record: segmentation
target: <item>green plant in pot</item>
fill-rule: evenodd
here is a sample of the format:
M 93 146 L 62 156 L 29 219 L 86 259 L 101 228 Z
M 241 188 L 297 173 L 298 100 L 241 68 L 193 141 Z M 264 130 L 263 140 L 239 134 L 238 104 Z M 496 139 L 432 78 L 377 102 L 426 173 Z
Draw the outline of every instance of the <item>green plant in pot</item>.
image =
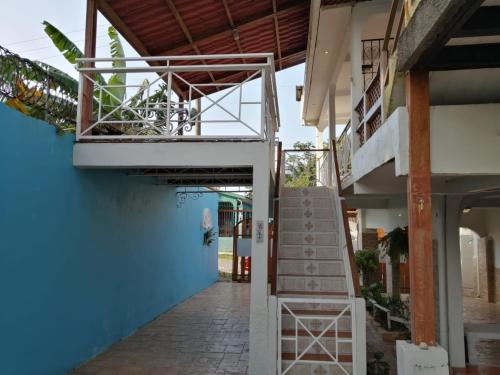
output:
M 362 272 L 363 286 L 368 286 L 375 282 L 376 272 L 378 268 L 379 260 L 379 254 L 378 250 L 368 249 L 363 250 L 359 250 L 355 252 L 355 261 L 357 268 Z
M 409 253 L 408 232 L 408 228 L 397 227 L 385 235 L 380 241 L 382 252 L 390 258 L 392 267 L 392 274 L 393 296 L 395 298 L 400 298 L 400 260 L 402 256 L 407 257 Z

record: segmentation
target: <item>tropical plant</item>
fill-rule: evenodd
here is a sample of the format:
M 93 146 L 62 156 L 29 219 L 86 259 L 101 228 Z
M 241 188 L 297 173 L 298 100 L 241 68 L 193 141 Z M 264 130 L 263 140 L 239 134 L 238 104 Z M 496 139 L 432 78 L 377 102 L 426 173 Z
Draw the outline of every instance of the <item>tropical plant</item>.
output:
M 407 257 L 409 252 L 408 235 L 408 228 L 397 227 L 385 235 L 380 241 L 380 243 L 383 254 L 388 256 L 391 261 L 392 273 L 393 297 L 398 298 L 400 297 L 400 261 L 402 256 Z
M 307 151 L 301 152 L 290 152 L 285 159 L 285 186 L 292 187 L 310 187 L 316 185 L 316 157 L 315 152 Z M 294 150 L 307 150 L 315 148 L 312 142 L 296 142 L 292 145 Z
M 379 254 L 378 250 L 370 249 L 363 249 L 355 252 L 355 261 L 357 268 L 361 271 L 363 280 L 363 285 L 367 286 L 370 285 L 374 275 L 378 268 L 379 260 Z

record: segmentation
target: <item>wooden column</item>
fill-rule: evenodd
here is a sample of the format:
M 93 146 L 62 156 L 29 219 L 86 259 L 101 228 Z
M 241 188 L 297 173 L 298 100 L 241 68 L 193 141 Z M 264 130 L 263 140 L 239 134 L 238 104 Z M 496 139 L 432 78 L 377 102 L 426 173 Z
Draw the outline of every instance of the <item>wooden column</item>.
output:
M 410 71 L 406 79 L 406 100 L 409 117 L 409 160 L 408 193 L 409 250 L 411 309 L 411 321 L 412 339 L 415 344 L 425 343 L 429 345 L 436 345 L 434 283 L 432 237 L 431 186 L 430 137 L 429 102 L 429 77 L 428 72 L 418 71 Z
M 87 0 L 85 32 L 84 57 L 89 58 L 95 57 L 96 45 L 97 14 L 96 0 Z M 93 106 L 93 90 L 94 88 L 92 82 L 87 79 L 83 80 L 81 111 L 81 132 L 82 132 L 89 128 L 92 116 Z M 85 67 L 92 67 L 95 65 L 91 63 L 86 63 Z M 89 135 L 90 131 L 84 135 Z M 88 74 L 91 78 L 92 75 Z

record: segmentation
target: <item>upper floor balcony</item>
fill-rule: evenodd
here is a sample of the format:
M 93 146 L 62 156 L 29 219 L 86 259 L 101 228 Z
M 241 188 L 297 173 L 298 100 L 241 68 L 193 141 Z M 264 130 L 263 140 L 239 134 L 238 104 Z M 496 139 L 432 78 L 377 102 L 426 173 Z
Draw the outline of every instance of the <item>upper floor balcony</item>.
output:
M 499 6 L 488 2 L 472 7 L 470 3 L 463 5 L 461 9 L 445 8 L 433 13 L 426 9 L 427 2 L 422 1 L 412 5 L 402 1 L 394 1 L 382 13 L 386 21 L 375 66 L 370 67 L 370 79 L 366 79 L 364 64 L 366 50 L 364 41 L 351 44 L 351 78 L 353 82 L 350 89 L 351 116 L 337 141 L 340 169 L 344 185 L 348 186 L 358 181 L 363 183 L 369 180 L 368 176 L 379 170 L 387 177 L 387 164 L 392 167 L 392 176 L 406 176 L 408 172 L 408 120 L 405 96 L 405 71 L 413 69 L 429 71 L 430 136 L 431 140 L 431 172 L 437 179 L 465 175 L 485 175 L 499 173 L 496 149 L 499 141 L 498 136 L 500 129 L 497 121 L 500 111 L 498 92 L 500 72 L 500 64 L 495 59 L 493 49 L 500 46 L 496 41 L 498 30 L 494 28 L 492 17 L 499 12 Z M 461 27 L 449 28 L 449 22 L 454 16 Z M 428 25 L 418 26 L 418 19 L 428 17 Z M 438 26 L 444 30 L 439 36 L 431 31 Z M 353 64 L 362 60 L 361 68 Z M 358 68 L 363 76 L 354 73 Z M 359 53 L 360 60 L 352 59 Z M 337 83 L 343 81 L 340 73 Z M 369 46 L 369 52 L 373 55 L 373 48 Z M 361 46 L 361 52 L 353 52 Z M 336 102 L 339 97 L 337 86 Z
M 80 79 L 76 140 L 80 142 L 220 141 L 268 141 L 274 139 L 274 134 L 279 128 L 279 116 L 273 54 L 246 54 L 142 57 L 126 58 L 83 58 L 77 60 Z

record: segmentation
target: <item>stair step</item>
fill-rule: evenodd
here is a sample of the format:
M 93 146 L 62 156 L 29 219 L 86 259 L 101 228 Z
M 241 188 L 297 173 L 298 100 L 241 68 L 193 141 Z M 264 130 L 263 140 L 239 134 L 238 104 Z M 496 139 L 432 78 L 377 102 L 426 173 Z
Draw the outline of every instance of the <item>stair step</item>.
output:
M 313 259 L 313 258 L 320 259 L 342 259 L 339 247 L 330 245 L 331 246 L 305 245 L 284 245 L 280 243 L 278 254 L 280 258 Z
M 290 207 L 315 208 L 328 208 L 333 209 L 334 205 L 332 201 L 329 196 L 313 197 L 285 197 L 280 198 L 280 207 Z
M 325 197 L 330 196 L 330 190 L 326 187 L 311 187 L 307 188 L 283 188 L 280 193 L 280 197 Z
M 277 285 L 279 290 L 297 291 L 309 293 L 310 292 L 347 292 L 347 283 L 345 277 L 334 277 L 326 278 L 316 277 L 311 275 L 306 277 L 292 276 L 278 276 Z
M 291 231 L 294 232 L 337 232 L 338 228 L 337 221 L 332 219 L 318 219 L 296 218 L 288 218 L 280 220 L 280 230 L 287 232 Z
M 285 220 L 286 219 L 308 219 L 329 220 L 333 220 L 336 218 L 336 214 L 335 210 L 331 207 L 325 208 L 308 208 L 286 207 L 280 207 L 280 218 Z
M 279 241 L 281 245 L 307 245 L 330 246 L 338 246 L 338 236 L 337 232 L 331 232 L 321 233 L 315 232 L 311 233 L 307 232 L 280 232 L 279 237 Z
M 327 276 L 329 275 L 333 277 L 338 276 L 343 276 L 345 272 L 343 264 L 343 261 L 333 260 L 301 259 L 295 260 L 279 259 L 278 264 L 278 273 L 284 275 L 311 276 Z

